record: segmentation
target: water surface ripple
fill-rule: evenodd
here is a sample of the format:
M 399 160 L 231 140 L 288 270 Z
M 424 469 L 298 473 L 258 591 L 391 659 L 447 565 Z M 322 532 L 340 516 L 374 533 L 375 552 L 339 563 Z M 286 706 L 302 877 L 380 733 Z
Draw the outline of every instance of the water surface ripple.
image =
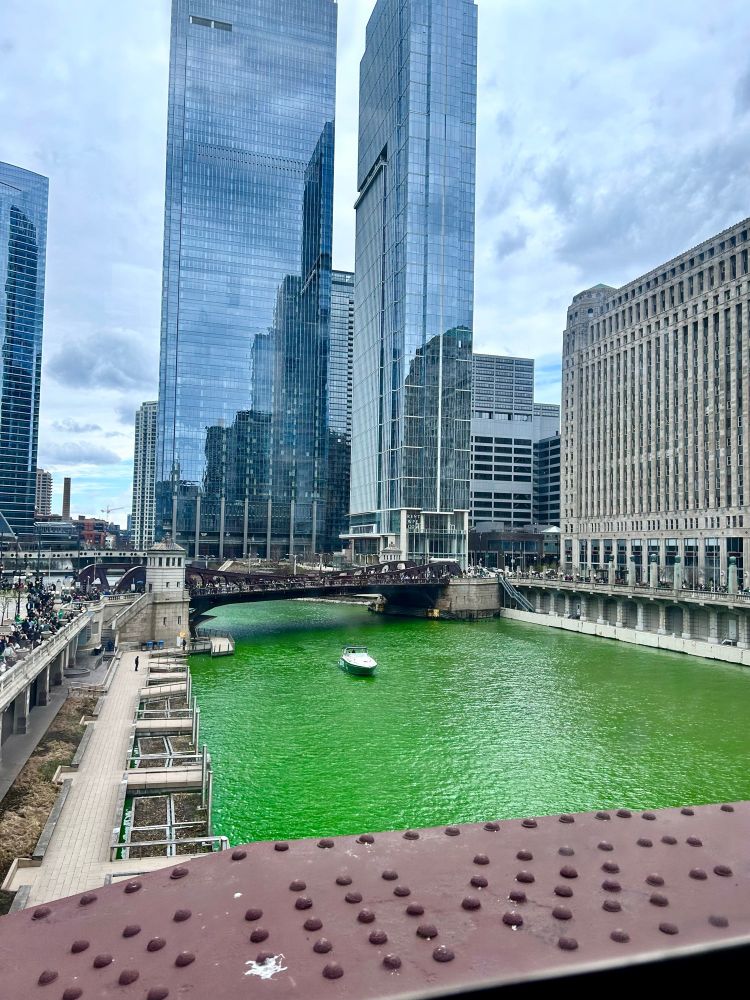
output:
M 201 707 L 202 738 L 208 743 L 215 766 L 214 828 L 235 842 L 343 834 L 622 806 L 639 809 L 750 798 L 750 674 L 743 669 L 498 619 L 476 624 L 386 619 L 352 606 L 301 602 L 232 606 L 216 610 L 215 625 L 229 628 L 237 640 L 236 656 L 224 659 L 193 658 L 194 691 Z M 367 644 L 380 663 L 375 679 L 352 678 L 337 668 L 341 647 L 348 643 Z

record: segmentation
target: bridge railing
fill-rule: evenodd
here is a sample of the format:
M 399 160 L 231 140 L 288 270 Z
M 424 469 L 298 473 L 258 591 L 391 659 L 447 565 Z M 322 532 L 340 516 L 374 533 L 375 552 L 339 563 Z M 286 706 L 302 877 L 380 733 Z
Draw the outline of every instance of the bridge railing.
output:
M 720 601 L 726 603 L 750 603 L 750 591 L 739 591 L 734 594 L 728 593 L 726 589 L 699 589 L 682 587 L 676 590 L 670 583 L 660 582 L 656 589 L 650 587 L 644 582 L 632 584 L 620 581 L 607 582 L 580 580 L 563 580 L 541 576 L 537 577 L 529 575 L 523 576 L 519 575 L 511 578 L 516 587 L 542 587 L 556 589 L 608 592 L 617 591 L 624 595 L 641 596 L 646 597 L 657 594 L 668 596 L 676 600 Z
M 18 661 L 7 667 L 0 677 L 0 708 L 3 708 L 14 698 L 45 668 L 88 623 L 90 617 L 85 611 L 65 625 L 55 634 Z
M 460 574 L 453 570 L 427 566 L 398 571 L 386 570 L 360 570 L 348 573 L 334 573 L 315 576 L 271 577 L 239 577 L 228 574 L 213 573 L 214 581 L 200 584 L 195 582 L 196 575 L 202 580 L 206 574 L 193 574 L 194 580 L 189 586 L 191 597 L 205 597 L 255 593 L 314 590 L 335 591 L 378 587 L 389 588 L 396 586 L 443 585 Z

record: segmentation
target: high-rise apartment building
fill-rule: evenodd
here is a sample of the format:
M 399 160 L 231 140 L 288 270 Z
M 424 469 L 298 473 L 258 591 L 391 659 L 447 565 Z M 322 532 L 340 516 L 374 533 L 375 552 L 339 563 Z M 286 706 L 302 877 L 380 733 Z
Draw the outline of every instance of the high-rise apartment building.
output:
M 36 469 L 36 476 L 35 501 L 35 516 L 51 516 L 52 486 L 53 484 L 51 472 L 43 469 Z
M 15 533 L 31 533 L 34 525 L 39 406 L 42 351 L 48 196 L 48 179 L 19 167 L 0 162 L 0 510 Z
M 508 530 L 526 527 L 532 524 L 556 524 L 560 521 L 538 520 L 535 510 L 536 485 L 547 490 L 549 485 L 536 478 L 535 453 L 540 442 L 559 433 L 561 409 L 555 404 L 534 404 L 534 363 L 532 359 L 478 354 L 473 357 L 473 386 L 471 432 L 471 473 L 470 518 L 471 526 L 497 526 Z M 559 469 L 556 483 L 559 497 Z
M 193 555 L 238 556 L 319 549 L 325 514 L 328 439 L 326 388 L 329 346 L 337 5 L 334 0 L 172 0 L 163 298 L 156 471 L 156 537 L 170 534 Z
M 331 311 L 327 390 L 328 464 L 325 539 L 325 551 L 333 552 L 342 548 L 340 536 L 348 531 L 349 500 L 351 465 L 352 380 L 354 324 L 354 272 L 332 271 Z
M 135 427 L 131 539 L 134 549 L 146 549 L 154 543 L 155 493 L 155 472 L 157 421 L 157 401 L 143 403 L 135 415 Z
M 562 495 L 563 566 L 584 576 L 613 562 L 617 575 L 645 579 L 649 562 L 657 562 L 662 575 L 671 579 L 672 567 L 679 559 L 687 585 L 720 586 L 727 581 L 729 559 L 734 558 L 742 574 L 744 559 L 750 559 L 748 501 L 750 490 L 743 477 L 750 466 L 750 372 L 747 362 L 750 333 L 750 218 L 741 222 L 619 288 L 598 285 L 575 296 L 568 312 L 563 348 Z
M 473 0 L 378 0 L 367 27 L 366 49 L 361 63 L 356 257 L 351 509 L 350 530 L 355 556 L 396 560 L 446 558 L 466 562 L 469 503 L 469 487 L 474 254 L 477 11 Z

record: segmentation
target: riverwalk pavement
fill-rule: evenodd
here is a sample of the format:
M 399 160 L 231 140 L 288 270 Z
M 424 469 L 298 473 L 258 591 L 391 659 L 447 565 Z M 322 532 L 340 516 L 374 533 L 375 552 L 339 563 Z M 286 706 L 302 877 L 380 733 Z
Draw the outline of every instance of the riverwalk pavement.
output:
M 40 867 L 17 868 L 9 888 L 14 891 L 25 885 L 31 888 L 26 906 L 30 907 L 101 886 L 108 875 L 114 878 L 135 871 L 148 871 L 175 864 L 174 859 L 165 857 L 115 862 L 110 861 L 110 844 L 115 817 L 116 803 L 124 771 L 134 717 L 139 701 L 139 693 L 148 675 L 148 657 L 140 653 L 140 671 L 133 669 L 136 653 L 124 652 L 120 660 L 89 743 L 78 771 L 65 776 L 72 778 L 72 786 Z

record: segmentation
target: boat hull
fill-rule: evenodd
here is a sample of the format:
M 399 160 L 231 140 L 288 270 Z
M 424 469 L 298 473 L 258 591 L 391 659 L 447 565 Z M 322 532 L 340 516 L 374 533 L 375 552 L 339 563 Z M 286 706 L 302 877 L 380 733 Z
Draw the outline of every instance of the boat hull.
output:
M 352 676 L 365 677 L 371 676 L 375 673 L 376 665 L 370 666 L 366 666 L 352 663 L 342 658 L 339 662 L 340 668 Z

